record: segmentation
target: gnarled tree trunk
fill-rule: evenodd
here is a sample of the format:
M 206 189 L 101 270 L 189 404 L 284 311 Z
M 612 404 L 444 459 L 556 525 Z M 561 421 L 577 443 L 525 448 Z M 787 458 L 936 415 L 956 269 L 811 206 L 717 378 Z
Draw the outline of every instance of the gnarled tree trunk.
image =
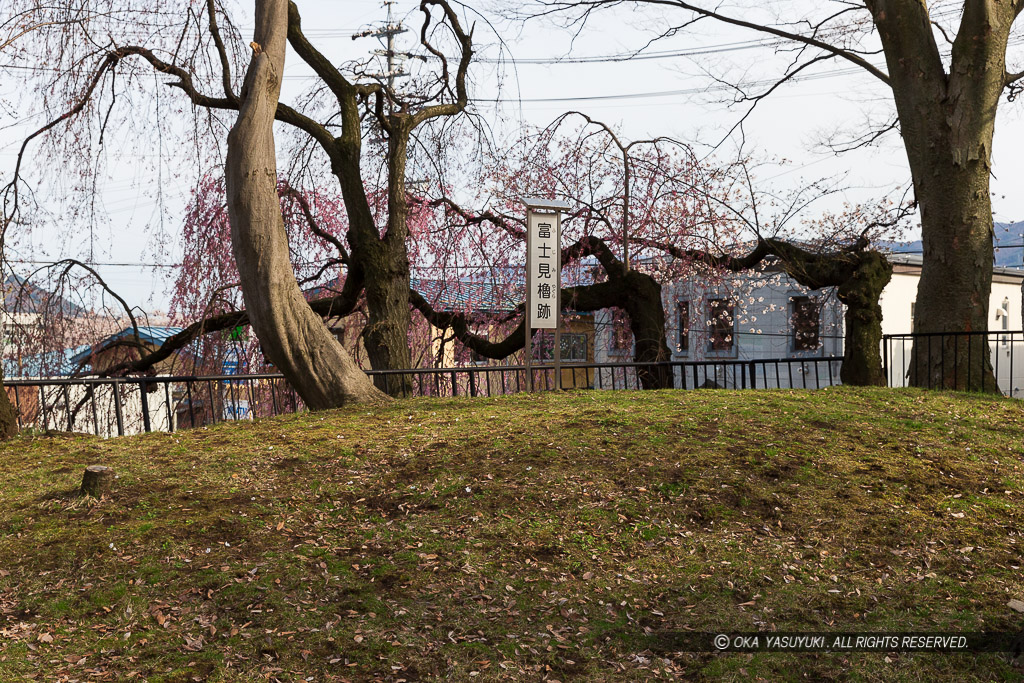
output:
M 880 355 L 882 336 L 882 313 L 879 301 L 882 291 L 891 279 L 892 266 L 882 254 L 872 251 L 863 253 L 851 275 L 837 287 L 837 295 L 840 301 L 846 305 L 844 358 L 840 373 L 842 384 L 856 386 L 886 386 L 887 383 Z
M 256 0 L 253 53 L 242 91 L 238 120 L 228 136 L 226 179 L 233 249 L 238 268 L 244 300 L 253 327 L 266 352 L 311 409 L 327 409 L 353 402 L 377 401 L 386 399 L 334 338 L 305 301 L 294 276 L 277 191 L 277 175 L 273 128 L 284 65 L 288 18 L 288 0 Z

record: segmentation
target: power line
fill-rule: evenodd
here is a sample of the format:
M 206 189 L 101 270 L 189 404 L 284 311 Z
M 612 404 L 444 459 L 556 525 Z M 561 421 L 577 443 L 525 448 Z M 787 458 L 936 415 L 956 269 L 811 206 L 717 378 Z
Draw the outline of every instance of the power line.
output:
M 135 262 L 105 262 L 81 261 L 82 264 L 89 266 L 112 267 L 135 267 L 176 268 L 182 265 L 181 263 L 173 264 L 149 263 Z M 10 263 L 30 265 L 47 265 L 49 266 L 68 263 L 66 260 L 51 261 L 18 259 L 5 259 Z

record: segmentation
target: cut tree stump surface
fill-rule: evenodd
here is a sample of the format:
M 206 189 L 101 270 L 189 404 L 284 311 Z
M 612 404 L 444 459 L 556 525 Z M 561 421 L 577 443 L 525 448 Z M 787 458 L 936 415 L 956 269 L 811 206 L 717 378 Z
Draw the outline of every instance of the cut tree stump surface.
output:
M 109 495 L 114 477 L 114 470 L 109 467 L 98 465 L 90 465 L 86 469 L 84 474 L 80 491 L 80 495 L 86 495 L 98 498 L 105 494 Z

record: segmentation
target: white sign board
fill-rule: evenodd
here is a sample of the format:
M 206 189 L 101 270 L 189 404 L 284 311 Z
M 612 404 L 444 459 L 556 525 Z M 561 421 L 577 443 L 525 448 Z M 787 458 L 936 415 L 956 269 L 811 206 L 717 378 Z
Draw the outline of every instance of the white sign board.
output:
M 558 325 L 558 296 L 560 285 L 560 248 L 558 215 L 553 213 L 541 213 L 529 211 L 528 230 L 527 278 L 528 288 L 526 299 L 529 316 L 529 327 L 536 329 L 556 329 Z
M 252 418 L 249 402 L 241 399 L 233 401 L 226 397 L 224 408 L 224 414 L 223 418 L 226 420 L 251 420 Z

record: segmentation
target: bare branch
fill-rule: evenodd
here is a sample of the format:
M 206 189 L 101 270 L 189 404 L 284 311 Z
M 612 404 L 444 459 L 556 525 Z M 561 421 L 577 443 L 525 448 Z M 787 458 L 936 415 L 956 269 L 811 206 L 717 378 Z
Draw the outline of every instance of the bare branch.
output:
M 727 15 L 718 11 L 699 6 L 680 0 L 644 0 L 645 3 L 658 6 L 684 9 L 700 16 L 714 19 L 723 23 L 756 31 L 817 48 L 848 61 L 860 67 L 887 85 L 892 86 L 890 77 L 863 57 L 850 50 L 826 42 L 813 35 L 809 36 Z M 584 6 L 588 9 L 619 4 L 614 0 L 585 0 L 581 2 L 568 0 L 554 0 L 543 3 L 553 11 L 564 10 Z
M 226 98 L 237 103 L 238 99 L 234 93 L 232 88 L 230 64 L 225 45 L 221 37 L 220 30 L 216 19 L 215 4 L 215 0 L 207 0 L 207 6 L 209 17 L 209 28 L 217 49 L 222 68 L 222 84 Z
M 441 7 L 450 26 L 460 45 L 461 55 L 455 78 L 455 101 L 450 103 L 442 103 L 424 107 L 412 115 L 412 128 L 431 118 L 457 114 L 466 108 L 468 101 L 466 82 L 469 65 L 473 56 L 472 35 L 472 28 L 468 34 L 463 29 L 457 15 L 446 0 L 422 0 L 421 9 L 425 15 L 424 23 L 421 30 L 421 42 L 427 50 L 440 59 L 442 63 L 442 81 L 447 87 L 449 83 L 449 75 L 447 59 L 443 53 L 432 45 L 427 36 L 431 16 L 428 6 L 432 5 Z
M 298 204 L 305 218 L 310 229 L 314 234 L 333 245 L 338 251 L 342 263 L 351 268 L 352 263 L 347 250 L 341 241 L 336 237 L 325 231 L 321 228 L 313 215 L 307 199 L 302 193 L 296 190 L 286 183 L 285 188 L 282 194 L 294 201 Z

